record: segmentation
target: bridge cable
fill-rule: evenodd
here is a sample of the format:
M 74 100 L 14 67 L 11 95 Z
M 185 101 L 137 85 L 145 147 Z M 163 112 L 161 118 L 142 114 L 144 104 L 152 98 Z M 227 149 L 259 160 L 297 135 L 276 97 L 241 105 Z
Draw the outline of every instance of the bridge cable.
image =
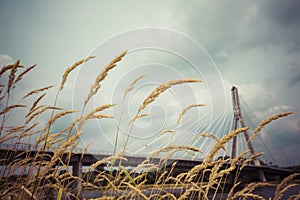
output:
M 281 146 L 267 130 L 266 126 L 263 131 L 265 134 L 269 136 L 272 141 L 277 147 L 281 152 L 286 159 L 293 165 L 295 166 L 295 164 L 289 157 L 285 152 Z M 249 114 L 247 113 L 252 113 L 253 120 L 257 121 L 257 124 L 259 124 L 260 120 L 258 118 L 254 113 L 254 112 L 246 102 L 242 98 L 244 110 L 246 111 L 247 115 Z M 267 146 L 260 135 L 258 135 L 258 137 L 266 148 L 274 162 L 277 164 L 276 161 L 273 156 L 270 149 Z M 252 120 L 249 116 L 246 116 L 249 118 L 249 121 L 253 126 L 254 124 Z M 245 110 L 247 109 L 248 111 Z M 255 125 L 254 127 L 256 127 Z

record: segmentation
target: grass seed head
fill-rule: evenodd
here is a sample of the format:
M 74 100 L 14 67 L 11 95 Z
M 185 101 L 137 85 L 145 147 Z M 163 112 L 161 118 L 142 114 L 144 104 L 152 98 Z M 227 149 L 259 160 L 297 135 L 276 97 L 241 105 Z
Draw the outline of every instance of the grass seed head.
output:
M 122 60 L 122 58 L 126 55 L 127 51 L 128 50 L 124 51 L 120 54 L 108 64 L 100 74 L 96 77 L 95 81 L 92 86 L 91 85 L 90 91 L 86 99 L 85 100 L 84 105 L 88 105 L 87 104 L 91 98 L 93 96 L 97 93 L 101 86 L 101 82 L 105 79 L 108 74 L 108 72 L 114 68 L 118 62 Z
M 90 56 L 88 57 L 78 61 L 71 66 L 67 68 L 62 77 L 62 79 L 59 89 L 59 91 L 63 90 L 64 85 L 67 80 L 68 75 L 75 69 L 82 64 L 90 60 L 91 59 L 95 58 L 95 56 Z
M 151 92 L 151 93 L 144 101 L 140 106 L 138 109 L 138 113 L 144 109 L 146 108 L 146 106 L 153 102 L 158 96 L 172 86 L 185 83 L 190 83 L 201 82 L 201 80 L 191 79 L 182 79 L 180 80 L 173 80 L 166 83 L 164 83 L 160 85 L 155 89 Z

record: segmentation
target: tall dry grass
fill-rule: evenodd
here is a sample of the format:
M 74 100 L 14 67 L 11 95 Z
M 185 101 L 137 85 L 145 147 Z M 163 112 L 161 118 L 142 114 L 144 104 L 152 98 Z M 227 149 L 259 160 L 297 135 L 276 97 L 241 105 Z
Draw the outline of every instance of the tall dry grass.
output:
M 262 154 L 250 155 L 245 151 L 233 158 L 215 159 L 218 152 L 226 150 L 225 145 L 239 134 L 248 129 L 247 127 L 235 130 L 220 138 L 210 133 L 199 134 L 196 139 L 200 137 L 207 137 L 215 141 L 215 145 L 211 149 L 210 153 L 204 157 L 203 161 L 189 169 L 178 168 L 180 160 L 170 163 L 169 159 L 178 152 L 189 152 L 195 154 L 202 154 L 201 148 L 173 144 L 160 149 L 156 149 L 146 157 L 144 161 L 129 169 L 121 165 L 126 161 L 126 145 L 130 137 L 130 132 L 123 150 L 117 152 L 118 137 L 120 121 L 116 128 L 114 154 L 92 164 L 85 173 L 77 174 L 73 173 L 69 166 L 72 162 L 72 157 L 79 142 L 78 138 L 82 135 L 90 133 L 83 132 L 83 127 L 91 120 L 98 120 L 115 117 L 104 114 L 103 111 L 119 105 L 109 104 L 101 105 L 90 111 L 85 110 L 88 102 L 99 90 L 109 71 L 116 67 L 125 55 L 127 51 L 124 51 L 108 64 L 97 77 L 84 103 L 81 116 L 55 132 L 51 128 L 64 117 L 78 111 L 70 109 L 63 109 L 57 104 L 60 93 L 63 92 L 64 86 L 70 73 L 82 64 L 88 61 L 94 57 L 85 58 L 75 63 L 66 69 L 54 100 L 53 105 L 47 105 L 42 102 L 49 94 L 49 90 L 54 89 L 54 86 L 48 86 L 27 92 L 19 102 L 13 102 L 12 94 L 23 80 L 37 65 L 25 68 L 18 61 L 10 65 L 3 66 L 0 71 L 0 77 L 7 76 L 7 82 L 0 85 L 0 103 L 1 107 L 0 114 L 1 121 L 0 138 L 1 155 L 0 162 L 0 199 L 83 199 L 90 190 L 97 191 L 100 199 L 217 199 L 223 196 L 229 199 L 265 199 L 254 192 L 255 188 L 276 186 L 276 191 L 274 195 L 274 199 L 282 198 L 283 193 L 298 184 L 292 181 L 300 174 L 294 174 L 286 178 L 280 183 L 253 183 L 243 186 L 243 180 L 239 178 L 245 166 Z M 154 89 L 140 105 L 134 118 L 129 122 L 129 126 L 134 127 L 134 122 L 140 118 L 149 115 L 141 112 L 164 92 L 174 85 L 181 84 L 199 83 L 201 80 L 186 79 L 182 80 L 173 80 L 165 83 Z M 249 140 L 254 140 L 261 129 L 272 121 L 291 113 L 282 113 L 261 122 L 256 129 Z M 176 127 L 164 132 L 174 132 L 188 110 L 195 107 L 204 106 L 200 104 L 194 104 L 182 110 L 176 122 Z M 142 75 L 134 80 L 124 92 L 124 99 L 132 90 L 137 82 L 146 75 Z M 12 125 L 10 120 L 15 114 L 22 115 L 23 121 Z M 45 113 L 51 114 L 46 123 L 41 123 L 41 119 Z M 18 143 L 24 150 L 20 153 L 15 148 Z M 160 158 L 158 163 L 153 162 L 153 158 Z M 83 149 L 81 156 L 82 159 L 87 149 Z M 297 194 L 290 198 L 300 198 Z M 24 101 L 33 102 L 27 105 Z M 111 169 L 107 171 L 104 167 Z

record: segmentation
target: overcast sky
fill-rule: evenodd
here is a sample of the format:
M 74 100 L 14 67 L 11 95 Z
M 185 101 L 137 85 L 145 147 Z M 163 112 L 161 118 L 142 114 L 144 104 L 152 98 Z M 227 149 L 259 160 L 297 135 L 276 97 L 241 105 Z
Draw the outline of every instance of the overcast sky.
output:
M 181 102 L 196 103 L 205 103 L 210 108 L 210 103 L 217 104 L 213 98 L 219 98 L 218 94 L 226 92 L 224 98 L 230 101 L 230 97 L 226 96 L 232 85 L 236 85 L 243 98 L 247 103 L 259 120 L 281 112 L 294 111 L 293 115 L 270 124 L 268 129 L 277 146 L 281 148 L 295 164 L 299 164 L 300 152 L 300 107 L 299 103 L 300 73 L 300 1 L 291 0 L 235 1 L 200 0 L 176 1 L 73 1 L 6 1 L 0 0 L 0 64 L 4 65 L 13 62 L 18 59 L 26 66 L 38 63 L 38 67 L 24 83 L 22 88 L 29 89 L 52 84 L 59 84 L 62 74 L 66 68 L 76 61 L 91 54 L 97 56 L 95 63 L 105 65 L 113 55 L 124 47 L 129 50 L 128 60 L 124 59 L 124 69 L 107 83 L 115 83 L 112 95 L 116 95 L 119 87 L 125 89 L 129 79 L 133 79 L 138 75 L 143 73 L 150 74 L 144 81 L 143 89 L 150 93 L 154 86 L 164 80 L 173 72 L 172 78 L 199 78 L 207 80 L 203 84 L 207 90 L 200 94 L 207 97 L 200 98 L 197 94 L 193 97 L 187 96 L 188 90 L 182 89 L 187 92 L 181 94 L 183 99 L 175 101 L 168 101 L 168 94 L 164 97 L 169 108 L 179 115 L 180 111 L 175 112 L 174 106 L 182 108 L 186 106 Z M 72 100 L 79 80 L 87 84 L 93 81 L 85 68 L 69 79 L 64 97 L 60 102 L 68 108 L 72 108 Z M 129 39 L 125 37 L 128 31 L 141 30 L 147 27 L 154 27 L 167 33 L 167 38 L 158 39 L 149 32 L 144 39 L 157 49 L 153 50 L 136 51 L 140 47 L 146 47 L 140 40 L 142 36 L 141 31 L 129 33 Z M 214 95 L 212 83 L 213 78 L 222 80 L 224 91 L 214 90 L 219 93 Z M 198 58 L 193 56 L 194 50 L 188 45 L 197 43 L 202 51 Z M 188 61 L 195 65 L 202 75 L 197 76 L 191 71 L 192 67 L 187 65 Z M 153 113 L 152 122 L 161 123 L 155 121 L 155 114 L 161 116 L 158 107 L 153 106 Z M 168 49 L 167 53 L 158 50 L 163 42 Z M 105 130 L 109 129 L 109 124 L 100 124 Z M 170 118 L 175 119 L 169 115 L 165 115 L 167 125 Z M 139 101 L 145 97 L 136 90 L 141 97 L 133 101 Z M 200 66 L 206 66 L 212 71 L 207 71 Z M 147 67 L 150 63 L 157 63 L 151 68 Z M 112 100 L 103 96 L 103 102 Z M 111 88 L 103 89 L 108 94 Z M 271 143 L 271 139 L 266 139 L 265 143 Z M 151 83 L 152 87 L 147 88 L 147 83 Z M 130 66 L 140 66 L 133 70 Z M 153 129 L 144 129 L 148 131 L 158 131 Z M 90 68 L 95 69 L 95 65 L 91 64 Z M 200 88 L 194 90 L 198 92 L 204 88 Z M 88 130 L 94 130 L 92 124 Z M 171 50 L 175 56 L 170 56 Z M 135 73 L 128 73 L 131 69 Z M 197 63 L 200 58 L 202 63 Z

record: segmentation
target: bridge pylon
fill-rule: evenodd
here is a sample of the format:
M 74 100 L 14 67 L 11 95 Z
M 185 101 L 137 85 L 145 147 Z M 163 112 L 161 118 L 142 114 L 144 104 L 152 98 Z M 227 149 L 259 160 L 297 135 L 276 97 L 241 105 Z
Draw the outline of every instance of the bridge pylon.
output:
M 234 114 L 234 119 L 233 130 L 236 130 L 238 127 L 238 123 L 240 123 L 241 127 L 245 127 L 245 124 L 241 113 L 241 109 L 240 104 L 238 90 L 237 88 L 233 86 L 231 90 L 232 94 L 232 99 Z M 248 149 L 250 150 L 251 155 L 254 155 L 255 153 L 253 146 L 250 140 L 249 141 L 249 136 L 247 131 L 244 131 L 244 136 L 247 142 Z M 235 158 L 236 156 L 236 148 L 237 138 L 235 137 L 233 138 L 232 147 L 231 158 Z M 266 180 L 264 173 L 260 168 L 258 171 L 259 178 L 261 182 L 262 181 L 265 182 Z M 255 157 L 254 160 L 254 164 L 258 166 L 261 166 L 261 164 L 258 158 Z

